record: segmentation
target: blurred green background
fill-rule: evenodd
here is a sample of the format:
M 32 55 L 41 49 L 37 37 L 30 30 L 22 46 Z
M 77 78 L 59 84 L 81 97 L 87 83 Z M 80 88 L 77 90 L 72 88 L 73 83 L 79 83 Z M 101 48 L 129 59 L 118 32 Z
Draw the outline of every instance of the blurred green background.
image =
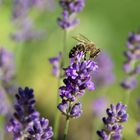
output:
M 80 24 L 70 31 L 67 38 L 67 45 L 68 49 L 67 54 L 70 49 L 74 46 L 75 41 L 70 37 L 81 33 L 87 37 L 95 42 L 98 48 L 105 49 L 110 55 L 114 64 L 114 72 L 116 76 L 116 80 L 114 84 L 109 87 L 98 89 L 93 93 L 85 94 L 82 98 L 83 105 L 84 109 L 83 114 L 79 119 L 72 120 L 70 124 L 69 140 L 90 140 L 92 136 L 92 122 L 94 118 L 92 114 L 91 104 L 95 98 L 102 95 L 108 98 L 112 104 L 123 100 L 125 92 L 119 85 L 120 81 L 126 76 L 122 69 L 122 65 L 125 59 L 123 55 L 123 51 L 127 49 L 125 47 L 129 31 L 130 32 L 137 31 L 140 26 L 140 0 L 116 0 L 118 1 L 108 0 L 105 1 L 101 0 L 87 0 L 85 9 L 77 16 L 80 20 Z M 63 32 L 61 28 L 57 26 L 56 19 L 60 16 L 61 10 L 58 4 L 58 1 L 56 1 L 57 6 L 55 10 L 51 12 L 49 11 L 42 12 L 34 11 L 36 10 L 31 11 L 31 16 L 34 20 L 37 27 L 42 28 L 47 32 L 47 35 L 42 38 L 41 40 L 37 40 L 25 42 L 16 42 L 10 39 L 9 34 L 17 29 L 14 26 L 11 21 L 11 16 L 12 2 L 5 0 L 4 4 L 0 6 L 0 45 L 7 48 L 15 53 L 17 72 L 17 83 L 23 87 L 28 86 L 34 89 L 37 102 L 37 107 L 43 115 L 41 116 L 46 116 L 50 121 L 51 125 L 53 125 L 56 106 L 57 79 L 51 75 L 51 70 L 52 68 L 48 61 L 48 58 L 55 56 L 62 50 L 63 44 Z M 138 121 L 140 121 L 140 107 L 139 109 L 136 102 L 138 97 L 140 97 L 140 88 L 139 83 L 137 87 L 131 94 L 130 103 L 128 108 L 129 116 L 129 120 L 125 127 L 124 131 L 124 140 L 133 140 L 131 139 L 139 140 L 135 132 L 136 126 Z M 97 130 L 101 128 L 101 122 L 100 117 L 96 119 Z M 64 117 L 62 116 L 60 133 L 63 133 Z M 67 59 L 67 65 L 69 60 Z M 97 139 L 96 135 L 94 139 Z M 94 134 L 96 131 L 94 129 Z M 140 76 L 137 78 L 140 79 Z

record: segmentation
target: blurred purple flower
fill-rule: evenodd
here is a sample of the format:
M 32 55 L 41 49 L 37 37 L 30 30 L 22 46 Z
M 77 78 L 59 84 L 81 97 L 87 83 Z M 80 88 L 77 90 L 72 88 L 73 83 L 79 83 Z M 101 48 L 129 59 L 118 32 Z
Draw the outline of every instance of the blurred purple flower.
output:
M 140 97 L 137 101 L 138 107 L 140 107 Z
M 100 87 L 109 85 L 113 84 L 114 80 L 115 80 L 115 76 L 113 72 L 113 65 L 112 61 L 110 57 L 106 52 L 103 52 L 97 57 L 96 62 L 99 64 L 97 65 L 101 68 L 95 73 L 94 74 L 95 85 L 97 86 L 101 86 Z
M 4 89 L 1 87 L 0 88 L 0 115 L 6 116 L 9 112 L 10 110 L 10 103 L 8 99 L 7 94 L 6 94 Z
M 96 115 L 98 117 L 102 117 L 104 115 L 104 111 L 107 107 L 108 103 L 108 100 L 104 97 L 98 97 L 100 98 L 95 99 L 92 106 L 93 107 L 93 111 L 94 115 Z
M 54 11 L 55 7 L 56 9 L 56 4 L 55 0 L 31 0 L 34 2 L 32 2 L 34 6 L 41 10 L 45 10 L 46 9 L 50 11 Z
M 136 131 L 137 135 L 140 136 L 140 121 L 137 126 Z
M 137 135 L 140 136 L 140 122 L 138 122 L 136 130 Z M 140 98 L 138 98 L 137 103 L 137 104 L 140 109 Z
M 126 89 L 134 89 L 135 88 L 137 84 L 137 79 L 136 81 L 135 77 L 129 77 L 125 79 L 124 79 L 121 84 L 122 87 Z
M 15 96 L 16 98 L 16 102 L 14 106 L 15 112 L 10 120 L 8 126 L 7 124 L 7 128 L 8 132 L 13 132 L 13 139 L 16 140 L 21 138 L 22 139 L 31 139 L 29 140 L 36 139 L 42 139 L 49 140 L 52 138 L 53 134 L 52 129 L 49 125 L 49 121 L 48 120 L 44 118 L 40 118 L 40 116 L 39 112 L 36 111 L 35 106 L 35 101 L 34 97 L 33 90 L 26 87 L 25 89 L 19 88 L 18 92 Z
M 0 48 L 0 80 L 5 81 L 3 82 L 8 82 L 12 80 L 14 78 L 15 74 L 15 68 L 14 57 L 12 53 L 3 48 Z
M 127 121 L 128 119 L 128 114 L 126 112 L 127 107 L 121 103 L 119 103 L 116 105 L 111 104 L 110 107 L 111 108 L 107 108 L 106 113 L 107 113 L 107 117 L 103 117 L 103 119 L 102 119 L 105 126 L 105 128 L 98 131 L 97 132 L 98 136 L 103 140 L 121 140 L 122 135 L 121 132 L 123 128 L 124 127 L 120 124 Z
M 13 6 L 12 10 L 13 8 L 12 15 L 12 19 L 15 20 L 26 18 L 26 17 L 28 14 L 29 10 L 32 6 L 32 0 L 13 0 Z
M 62 102 L 58 105 L 58 109 L 65 115 L 68 117 L 75 118 L 80 117 L 80 116 L 82 112 L 82 108 L 81 103 L 74 103 L 77 99 L 79 97 L 84 95 L 85 91 L 85 89 L 92 90 L 96 89 L 95 88 L 92 78 L 93 72 L 95 72 L 96 71 L 98 67 L 94 61 L 90 60 L 84 60 L 84 54 L 83 52 L 79 52 L 76 57 L 70 59 L 70 66 L 64 69 L 66 77 L 63 81 L 65 85 L 60 87 L 60 96 L 62 100 Z
M 140 33 L 129 33 L 129 35 L 126 47 L 127 47 L 128 50 L 124 52 L 124 56 L 126 57 L 126 61 L 124 63 L 123 68 L 125 72 L 126 72 L 128 76 L 121 82 L 121 86 L 125 89 L 134 89 L 136 87 L 137 83 L 136 77 L 140 72 L 140 66 L 138 65 L 134 65 L 136 64 L 139 59 L 140 61 Z
M 36 39 L 40 39 L 41 35 L 42 37 L 43 31 L 44 30 L 35 30 L 35 27 L 34 29 L 33 24 L 31 20 L 29 19 L 25 20 L 24 18 L 24 20 L 21 24 L 19 28 L 19 30 L 15 31 L 17 32 L 11 33 L 11 38 L 16 41 L 27 41 Z
M 16 68 L 15 64 L 14 55 L 13 53 L 4 48 L 0 48 L 0 74 L 1 86 L 5 92 L 6 93 L 12 94 L 15 93 L 16 89 L 16 84 L 14 82 L 16 75 Z
M 71 0 L 67 1 L 69 0 L 61 0 L 59 1 L 61 8 L 62 6 L 63 11 L 62 14 L 62 18 L 58 18 L 58 22 L 59 26 L 63 29 L 67 29 L 76 25 L 76 23 L 77 25 L 79 21 L 76 19 L 76 14 L 83 10 L 83 9 L 85 5 L 85 0 L 74 0 L 76 1 Z
M 49 59 L 49 61 L 52 65 L 53 66 L 52 73 L 54 76 L 59 77 L 60 75 L 60 62 L 62 57 L 62 53 L 61 52 L 55 57 L 53 57 Z
M 16 41 L 26 41 L 40 39 L 45 36 L 44 34 L 46 33 L 45 30 L 41 29 L 37 29 L 34 24 L 32 18 L 29 16 L 30 14 L 31 9 L 34 8 L 38 10 L 40 8 L 41 10 L 49 8 L 46 6 L 49 6 L 50 8 L 54 8 L 55 2 L 52 0 L 50 3 L 50 0 L 18 0 L 14 0 L 13 3 L 12 20 L 12 21 L 17 29 L 18 30 L 12 33 L 11 34 L 11 38 Z

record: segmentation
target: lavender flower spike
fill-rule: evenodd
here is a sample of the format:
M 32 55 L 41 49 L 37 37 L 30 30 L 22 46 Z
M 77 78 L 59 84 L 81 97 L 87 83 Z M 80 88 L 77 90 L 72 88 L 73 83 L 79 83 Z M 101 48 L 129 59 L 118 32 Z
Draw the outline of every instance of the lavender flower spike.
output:
M 37 140 L 51 140 L 52 136 L 53 136 L 52 127 L 49 126 L 49 122 L 48 120 L 44 118 L 40 118 L 40 116 L 39 112 L 36 111 L 34 105 L 35 107 L 35 101 L 34 97 L 33 90 L 26 87 L 25 89 L 19 88 L 18 92 L 16 95 L 16 103 L 14 106 L 15 112 L 10 120 L 9 125 L 8 123 L 7 128 L 8 132 L 12 132 L 14 136 L 13 137 L 14 140 L 20 139 Z
M 128 75 L 121 83 L 121 85 L 123 88 L 128 90 L 133 89 L 137 86 L 137 81 L 136 77 L 140 72 L 140 66 L 138 65 L 134 65 L 138 63 L 136 62 L 140 60 L 140 33 L 130 33 L 128 38 L 127 45 L 128 46 L 126 46 L 128 50 L 124 52 L 124 56 L 126 57 L 126 61 L 125 61 L 123 66 L 124 72 Z
M 128 119 L 128 114 L 126 112 L 127 107 L 121 103 L 119 103 L 116 105 L 111 104 L 110 107 L 111 108 L 107 108 L 106 113 L 107 113 L 107 117 L 103 117 L 103 119 L 102 119 L 105 126 L 105 128 L 98 131 L 97 132 L 98 136 L 103 140 L 121 140 L 122 134 L 121 136 L 121 132 L 123 128 L 124 127 L 120 124 L 127 121 Z
M 75 103 L 75 102 L 79 97 L 84 95 L 86 89 L 90 90 L 94 90 L 95 88 L 94 82 L 92 81 L 92 77 L 93 73 L 97 70 L 98 67 L 94 61 L 89 59 L 90 60 L 84 60 L 84 55 L 86 55 L 82 52 L 78 52 L 76 57 L 72 58 L 71 57 L 70 64 L 67 68 L 64 69 L 66 77 L 63 81 L 64 82 L 64 86 L 61 86 L 60 89 L 60 96 L 62 100 L 62 102 L 58 105 L 58 109 L 66 116 L 71 118 L 75 118 L 80 117 L 80 116 L 82 112 L 82 107 L 81 103 Z
M 83 7 L 84 9 L 85 4 L 85 0 L 74 0 L 76 1 L 72 0 L 67 1 L 69 0 L 61 0 L 59 1 L 61 8 L 62 6 L 63 11 L 62 14 L 62 18 L 58 18 L 58 22 L 59 26 L 63 29 L 67 29 L 74 26 L 78 23 L 78 21 L 75 17 L 75 15 L 81 11 L 82 11 Z

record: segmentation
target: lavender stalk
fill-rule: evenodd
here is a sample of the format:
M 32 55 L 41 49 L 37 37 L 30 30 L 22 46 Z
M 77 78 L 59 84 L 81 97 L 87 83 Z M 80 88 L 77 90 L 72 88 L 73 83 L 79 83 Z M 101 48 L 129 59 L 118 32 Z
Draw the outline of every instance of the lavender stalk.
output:
M 124 54 L 127 59 L 124 63 L 123 67 L 125 72 L 126 72 L 127 76 L 122 82 L 121 85 L 126 91 L 126 94 L 124 96 L 124 101 L 127 105 L 129 102 L 130 94 L 133 89 L 137 86 L 137 80 L 136 78 L 137 76 L 140 72 L 140 65 L 136 65 L 137 62 L 140 58 L 140 33 L 130 33 L 129 36 L 127 44 L 127 47 L 128 49 Z
M 85 4 L 85 1 L 83 0 L 78 0 L 74 1 L 70 0 L 70 1 L 65 0 L 61 0 L 59 1 L 61 8 L 62 6 L 63 11 L 62 13 L 62 17 L 60 18 L 58 18 L 58 24 L 64 31 L 63 49 L 62 54 L 62 59 L 60 67 L 60 73 L 58 81 L 58 86 L 60 86 L 61 80 L 62 74 L 63 76 L 63 71 L 62 71 L 65 65 L 65 62 L 67 50 L 66 44 L 67 40 L 67 35 L 68 29 L 72 28 L 73 27 L 77 24 L 78 24 L 78 21 L 75 16 L 76 16 L 76 13 L 79 13 L 83 8 Z M 60 115 L 58 111 L 56 111 L 56 114 L 54 126 L 54 140 L 57 140 L 58 138 L 58 133 L 59 125 Z M 59 96 L 57 96 L 57 105 L 60 101 L 59 100 Z M 58 93 L 59 95 L 59 92 Z
M 68 131 L 69 127 L 69 120 L 70 122 L 69 117 L 66 118 L 66 123 L 64 133 L 64 140 L 67 140 Z
M 111 104 L 109 109 L 108 107 L 106 110 L 107 116 L 108 117 L 103 117 L 102 120 L 104 124 L 104 129 L 99 130 L 98 129 L 97 134 L 101 139 L 102 140 L 121 140 L 122 136 L 122 134 L 121 133 L 123 128 L 122 123 L 126 122 L 128 119 L 128 115 L 126 111 L 127 107 L 128 106 L 121 104 L 123 103 L 117 103 L 117 105 Z
M 82 105 L 80 102 L 76 102 L 78 98 L 84 95 L 85 93 L 85 89 L 92 90 L 96 89 L 92 80 L 93 78 L 93 73 L 97 70 L 98 66 L 96 64 L 90 57 L 86 57 L 86 52 L 84 52 L 84 50 L 73 49 L 76 51 L 74 53 L 72 48 L 72 51 L 70 51 L 70 56 L 69 54 L 70 60 L 70 65 L 66 68 L 64 68 L 65 76 L 66 76 L 63 81 L 64 85 L 59 88 L 60 89 L 60 93 L 59 95 L 61 99 L 61 101 L 58 105 L 57 108 L 58 106 L 59 111 L 61 111 L 64 116 L 65 114 L 66 120 L 64 135 L 64 140 L 68 139 L 67 138 L 69 125 L 70 118 L 77 118 L 81 116 L 82 110 Z M 82 44 L 78 44 L 73 48 L 77 47 L 77 48 L 81 47 Z M 92 43 L 88 45 L 93 45 Z
M 62 58 L 60 66 L 60 71 L 58 79 L 58 89 L 60 89 L 59 88 L 61 84 L 61 79 L 63 78 L 61 78 L 63 75 L 63 71 L 62 71 L 65 64 L 66 53 L 67 49 L 66 44 L 67 40 L 66 42 L 67 38 L 67 31 L 65 28 L 64 32 L 64 36 L 63 41 L 64 39 L 63 43 L 64 41 L 63 46 L 62 56 L 61 60 Z M 54 134 L 54 140 L 57 140 L 58 138 L 59 123 L 60 119 L 60 114 L 58 110 L 56 110 L 55 120 L 54 127 L 54 132 L 55 136 Z M 60 99 L 58 95 L 57 98 L 57 105 L 60 101 Z M 58 90 L 58 94 L 59 94 L 59 90 Z
M 33 90 L 27 87 L 24 89 L 20 88 L 19 87 L 18 92 L 15 96 L 16 100 L 16 102 L 14 106 L 15 111 L 7 126 L 7 128 L 8 132 L 12 132 L 13 134 L 13 139 L 15 140 L 20 139 L 37 140 L 45 139 L 46 140 L 51 140 L 53 136 L 53 134 L 52 127 L 49 126 L 49 122 L 47 119 L 40 117 L 40 113 L 35 109 L 35 102 Z
M 59 94 L 59 88 L 61 84 L 61 83 L 62 67 L 61 69 L 62 65 L 62 59 L 63 61 L 62 57 L 62 53 L 61 52 L 57 55 L 59 56 L 54 57 L 49 59 L 49 61 L 52 65 L 53 66 L 52 73 L 57 79 L 58 77 L 58 89 L 57 93 Z M 55 121 L 54 119 L 55 123 L 54 121 L 54 130 L 55 134 L 54 132 L 55 136 L 54 134 L 54 139 L 57 140 L 58 135 L 59 123 L 60 114 L 57 109 L 56 107 Z M 57 99 L 56 103 L 58 104 L 59 103 L 59 99 L 57 95 Z

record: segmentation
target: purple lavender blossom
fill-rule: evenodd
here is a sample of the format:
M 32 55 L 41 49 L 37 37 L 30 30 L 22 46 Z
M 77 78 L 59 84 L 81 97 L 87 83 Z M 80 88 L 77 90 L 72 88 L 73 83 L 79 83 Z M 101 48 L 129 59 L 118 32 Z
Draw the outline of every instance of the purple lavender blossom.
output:
M 136 64 L 139 59 L 140 61 L 140 33 L 130 33 L 128 39 L 127 46 L 126 46 L 128 50 L 124 52 L 124 56 L 126 57 L 126 61 L 124 63 L 123 68 L 125 72 L 126 72 L 128 76 L 122 81 L 121 86 L 125 89 L 133 89 L 137 86 L 137 82 L 136 77 L 140 72 L 140 66 L 138 65 L 134 65 Z
M 20 88 L 18 89 L 18 93 L 15 95 L 16 99 L 16 103 L 14 106 L 15 112 L 10 120 L 8 126 L 7 124 L 7 128 L 8 132 L 13 132 L 13 139 L 16 140 L 21 138 L 22 139 L 35 140 L 42 139 L 49 140 L 52 138 L 53 134 L 52 129 L 49 125 L 49 121 L 48 120 L 44 118 L 40 118 L 40 114 L 35 109 L 35 101 L 34 97 L 33 90 L 27 87 L 24 89 Z
M 15 75 L 15 68 L 14 57 L 12 53 L 3 48 L 0 48 L 0 79 L 5 82 L 8 82 L 12 80 Z
M 105 97 L 100 97 L 96 99 L 95 100 L 93 103 L 92 108 L 93 106 L 93 111 L 94 115 L 99 116 L 97 117 L 102 117 L 104 115 L 104 111 L 107 107 L 108 101 Z
M 82 109 L 82 104 L 80 102 L 73 104 L 72 108 L 69 103 L 67 102 L 69 101 L 63 100 L 62 101 L 58 106 L 58 108 L 62 113 L 64 115 L 72 118 L 76 118 L 80 117 L 82 112 L 83 112 Z M 71 108 L 71 111 L 68 110 Z
M 82 110 L 82 105 L 79 101 L 78 103 L 74 104 L 72 108 L 71 109 L 70 116 L 73 118 L 77 118 L 81 116 Z
M 82 112 L 80 103 L 74 103 L 77 99 L 79 97 L 84 95 L 85 91 L 85 89 L 92 90 L 96 89 L 95 88 L 92 78 L 93 72 L 95 72 L 96 71 L 98 67 L 94 61 L 90 60 L 84 60 L 84 54 L 83 52 L 79 52 L 76 57 L 77 58 L 71 58 L 70 62 L 70 66 L 64 69 L 66 77 L 63 81 L 65 85 L 60 87 L 60 96 L 62 100 L 62 102 L 58 105 L 58 109 L 65 115 L 68 117 L 75 118 L 80 117 L 80 116 Z
M 60 62 L 62 57 L 62 53 L 61 52 L 55 57 L 53 57 L 49 59 L 49 61 L 52 65 L 53 66 L 52 73 L 54 76 L 59 77 L 60 75 Z
M 106 113 L 107 113 L 107 117 L 103 117 L 103 119 L 102 119 L 105 126 L 105 128 L 98 131 L 97 132 L 98 136 L 103 140 L 120 140 L 122 136 L 121 133 L 123 128 L 124 127 L 120 124 L 127 121 L 128 119 L 128 114 L 126 112 L 127 107 L 121 103 L 119 103 L 116 105 L 111 104 L 110 107 L 111 108 L 107 108 Z
M 37 119 L 33 121 L 33 125 L 31 125 L 27 128 L 29 129 L 27 130 L 30 135 L 26 138 L 30 139 L 43 140 L 50 140 L 53 136 L 52 127 L 49 127 L 49 121 L 47 119 L 43 118 L 39 119 L 41 120 L 37 120 Z
M 99 64 L 97 65 L 101 68 L 96 72 L 98 73 L 94 73 L 94 77 L 95 83 L 96 86 L 100 86 L 100 87 L 109 85 L 113 84 L 114 80 L 115 80 L 115 76 L 113 72 L 113 65 L 112 61 L 110 57 L 106 52 L 103 52 L 97 57 L 96 62 Z
M 76 1 L 71 0 L 67 1 L 69 0 L 61 0 L 59 1 L 61 8 L 62 6 L 63 11 L 62 14 L 62 18 L 58 18 L 58 22 L 59 26 L 63 29 L 67 29 L 74 26 L 79 23 L 78 19 L 75 18 L 76 14 L 82 11 L 85 5 L 85 0 L 74 0 Z

